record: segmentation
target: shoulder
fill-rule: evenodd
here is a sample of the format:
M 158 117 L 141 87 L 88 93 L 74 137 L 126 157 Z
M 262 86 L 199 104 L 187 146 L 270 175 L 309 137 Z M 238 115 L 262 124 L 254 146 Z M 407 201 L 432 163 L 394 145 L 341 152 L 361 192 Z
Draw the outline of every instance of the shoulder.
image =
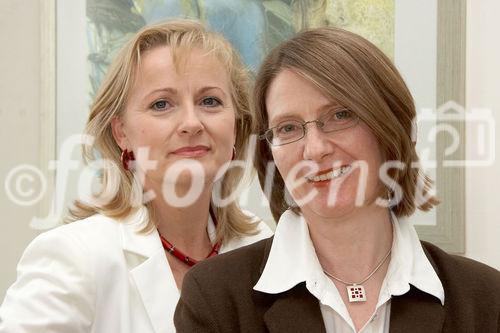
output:
M 435 263 L 441 274 L 453 274 L 460 273 L 460 275 L 455 278 L 460 279 L 474 278 L 474 280 L 488 282 L 493 282 L 500 286 L 500 271 L 497 270 L 487 265 L 471 259 L 457 255 L 449 254 L 438 247 L 428 242 L 422 241 L 422 246 Z
M 98 261 L 104 261 L 114 254 L 108 248 L 101 249 L 97 256 L 95 249 L 105 243 L 104 238 L 109 238 L 117 222 L 113 222 L 103 216 L 96 215 L 86 219 L 57 227 L 39 235 L 30 243 L 24 252 L 17 266 L 17 278 L 13 285 L 7 290 L 5 298 L 0 310 L 0 332 L 4 327 L 17 332 L 26 327 L 39 327 L 41 319 L 47 332 L 61 332 L 61 321 L 71 319 L 65 327 L 72 332 L 88 332 L 91 326 L 93 313 L 96 307 L 97 295 L 100 289 L 98 283 L 109 280 L 109 275 L 99 277 L 96 269 Z M 43 312 L 40 306 L 33 306 L 33 304 L 43 304 Z
M 116 231 L 121 222 L 117 219 L 113 218 L 100 214 L 96 214 L 91 216 L 84 219 L 75 221 L 67 224 L 62 225 L 52 230 L 53 231 L 59 231 L 64 233 L 77 234 L 81 234 L 85 235 L 105 233 L 109 232 Z
M 423 240 L 422 245 L 431 262 L 436 270 L 439 277 L 443 284 L 447 296 L 460 293 L 461 297 L 471 300 L 480 297 L 479 295 L 487 294 L 491 304 L 496 303 L 500 310 L 500 271 L 484 264 L 471 259 L 456 255 L 452 255 L 447 253 L 436 246 Z
M 118 240 L 120 227 L 120 222 L 116 220 L 100 214 L 96 214 L 87 218 L 59 226 L 42 233 L 34 239 L 32 243 L 49 242 L 65 241 L 70 244 L 77 243 L 77 245 L 87 244 L 89 246 L 105 243 L 109 244 L 114 239 Z
M 58 226 L 50 230 L 43 232 L 32 241 L 25 250 L 22 258 L 27 259 L 36 259 L 41 256 L 48 256 L 53 259 L 69 257 L 73 257 L 75 262 L 78 258 L 83 262 L 91 263 L 97 261 L 104 261 L 120 256 L 122 247 L 123 221 L 112 218 L 100 214 L 96 214 L 87 218 L 66 224 Z
M 189 270 L 184 279 L 180 299 L 175 312 L 174 321 L 179 332 L 191 332 L 195 331 L 212 332 L 229 332 L 240 331 L 250 323 L 251 328 L 246 331 L 262 331 L 262 318 L 258 313 L 265 308 L 261 305 L 269 301 L 266 296 L 254 291 L 253 287 L 257 282 L 268 255 L 273 237 L 255 243 L 215 257 L 202 261 Z

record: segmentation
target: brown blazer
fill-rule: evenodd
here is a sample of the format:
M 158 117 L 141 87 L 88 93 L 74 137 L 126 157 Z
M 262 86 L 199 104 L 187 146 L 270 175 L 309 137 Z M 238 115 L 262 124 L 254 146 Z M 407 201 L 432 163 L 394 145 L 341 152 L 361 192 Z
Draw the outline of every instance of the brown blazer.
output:
M 277 294 L 268 294 L 252 290 L 263 270 L 269 254 L 273 237 L 205 261 L 197 265 L 185 276 L 180 300 L 175 311 L 174 322 L 178 333 L 211 332 L 305 332 L 309 333 L 326 332 L 318 300 L 308 292 L 304 282 L 285 292 Z M 391 298 L 390 332 L 422 332 L 426 333 L 441 332 L 453 332 L 500 333 L 500 272 L 485 265 L 463 257 L 449 255 L 430 243 L 422 242 L 424 250 L 442 282 L 445 293 L 445 303 L 443 307 L 438 299 L 413 287 L 404 295 Z

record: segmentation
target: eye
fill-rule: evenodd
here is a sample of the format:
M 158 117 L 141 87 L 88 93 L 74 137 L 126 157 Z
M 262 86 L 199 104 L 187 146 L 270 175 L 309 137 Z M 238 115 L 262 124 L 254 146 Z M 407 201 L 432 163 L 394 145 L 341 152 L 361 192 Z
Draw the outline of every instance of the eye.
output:
M 353 116 L 352 111 L 351 111 L 347 109 L 340 109 L 342 110 L 334 111 L 332 117 L 331 121 L 332 120 L 337 121 L 348 120 L 352 118 Z
M 349 128 L 356 125 L 359 118 L 354 112 L 348 109 L 344 108 L 338 108 L 330 111 L 326 114 L 320 119 L 321 129 L 326 133 L 337 131 Z
M 328 126 L 328 124 L 333 124 L 331 125 L 346 123 L 351 121 L 354 120 L 355 115 L 352 111 L 348 109 L 342 108 L 343 109 L 338 109 L 330 111 L 320 118 L 321 122 L 325 125 Z
M 155 102 L 151 105 L 151 108 L 155 111 L 164 111 L 171 107 L 171 104 L 165 100 L 159 100 Z
M 292 122 L 287 122 L 278 125 L 275 130 L 277 136 L 285 136 L 293 134 L 301 131 L 302 130 L 302 126 L 298 123 Z
M 202 99 L 201 104 L 202 106 L 209 107 L 217 107 L 221 105 L 222 105 L 222 103 L 218 98 L 214 97 L 206 97 Z

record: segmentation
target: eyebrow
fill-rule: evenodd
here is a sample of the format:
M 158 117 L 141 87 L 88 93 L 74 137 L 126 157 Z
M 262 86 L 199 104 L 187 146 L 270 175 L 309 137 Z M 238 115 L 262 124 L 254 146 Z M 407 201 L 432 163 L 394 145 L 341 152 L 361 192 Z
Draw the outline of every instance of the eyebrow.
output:
M 197 91 L 197 94 L 202 94 L 208 91 L 213 90 L 217 90 L 221 93 L 222 93 L 225 98 L 227 97 L 227 96 L 223 89 L 217 86 L 207 86 L 202 88 Z
M 146 99 L 159 92 L 166 93 L 174 94 L 174 95 L 178 93 L 178 89 L 170 88 L 166 87 L 168 88 L 162 88 L 156 89 L 148 93 L 145 97 Z M 213 90 L 217 90 L 221 92 L 219 93 L 222 93 L 224 97 L 227 97 L 226 92 L 225 94 L 224 90 L 219 87 L 215 86 L 205 86 L 207 87 L 203 87 L 197 91 L 196 92 L 197 95 L 202 94 L 208 91 Z
M 144 98 L 146 99 L 155 94 L 161 92 L 165 92 L 173 94 L 177 94 L 177 90 L 173 88 L 158 88 L 160 89 L 156 89 L 146 94 Z
M 280 122 L 285 120 L 301 118 L 298 112 L 297 111 L 293 111 L 291 112 L 287 112 L 283 113 L 272 119 L 269 119 L 268 124 L 269 122 L 269 127 L 277 126 Z M 317 109 L 319 116 L 323 115 L 326 112 L 332 110 L 341 109 L 345 108 L 343 106 L 337 103 L 333 102 L 328 102 L 330 103 L 325 104 Z

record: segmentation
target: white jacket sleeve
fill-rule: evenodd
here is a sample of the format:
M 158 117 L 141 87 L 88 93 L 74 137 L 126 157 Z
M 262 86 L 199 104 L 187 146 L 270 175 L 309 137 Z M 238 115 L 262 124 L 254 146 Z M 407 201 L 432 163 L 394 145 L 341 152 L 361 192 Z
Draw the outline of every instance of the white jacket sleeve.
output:
M 17 267 L 17 280 L 7 291 L 4 301 L 0 308 L 0 333 L 69 333 L 90 332 L 94 315 L 95 293 L 94 271 L 88 254 L 89 252 L 83 243 L 60 228 L 56 228 L 37 237 L 26 249 Z

